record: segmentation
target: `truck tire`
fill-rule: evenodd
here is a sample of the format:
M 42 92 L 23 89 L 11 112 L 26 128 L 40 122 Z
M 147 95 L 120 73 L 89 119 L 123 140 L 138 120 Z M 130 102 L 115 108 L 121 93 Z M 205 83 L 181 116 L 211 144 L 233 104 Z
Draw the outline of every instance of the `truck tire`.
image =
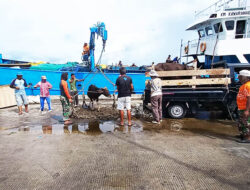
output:
M 180 103 L 176 104 L 178 103 L 174 104 L 171 104 L 168 108 L 168 113 L 170 117 L 176 119 L 180 119 L 184 117 L 185 117 L 186 113 L 187 113 L 187 109 L 185 105 Z

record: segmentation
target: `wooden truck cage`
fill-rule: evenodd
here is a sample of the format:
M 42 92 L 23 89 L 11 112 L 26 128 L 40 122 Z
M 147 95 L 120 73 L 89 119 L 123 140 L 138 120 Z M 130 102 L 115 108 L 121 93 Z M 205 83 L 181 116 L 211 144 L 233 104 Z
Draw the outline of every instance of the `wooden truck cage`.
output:
M 159 76 L 162 80 L 162 86 L 165 87 L 172 87 L 176 86 L 179 87 L 188 86 L 193 88 L 197 88 L 198 86 L 205 85 L 221 85 L 227 87 L 230 83 L 231 85 L 231 78 L 229 78 L 230 73 L 230 69 L 201 69 L 199 70 L 187 70 L 167 71 L 159 71 L 157 72 Z M 177 77 L 180 77 L 180 79 L 174 79 Z M 186 77 L 190 77 L 190 79 L 186 79 Z M 171 79 L 172 77 L 176 77 L 175 78 Z M 209 76 L 209 78 L 206 77 Z M 199 77 L 202 76 L 204 77 Z

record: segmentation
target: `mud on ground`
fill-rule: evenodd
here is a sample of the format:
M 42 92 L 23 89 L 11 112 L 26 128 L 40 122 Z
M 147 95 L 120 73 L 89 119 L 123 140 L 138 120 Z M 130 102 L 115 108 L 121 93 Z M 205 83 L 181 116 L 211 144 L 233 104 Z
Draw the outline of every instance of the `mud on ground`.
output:
M 119 111 L 118 113 L 117 109 L 113 109 L 112 107 L 101 107 L 99 111 L 96 108 L 95 110 L 85 109 L 81 107 L 77 107 L 76 109 L 75 107 L 71 117 L 73 118 L 82 119 L 99 120 L 114 120 L 118 118 L 119 118 Z

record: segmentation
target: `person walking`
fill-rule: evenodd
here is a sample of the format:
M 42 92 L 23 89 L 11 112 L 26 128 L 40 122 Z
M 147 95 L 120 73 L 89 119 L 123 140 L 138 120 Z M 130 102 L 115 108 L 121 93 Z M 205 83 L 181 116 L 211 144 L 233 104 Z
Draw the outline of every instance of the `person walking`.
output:
M 155 124 L 160 124 L 160 123 L 162 120 L 162 89 L 161 80 L 158 76 L 157 72 L 155 70 L 151 70 L 149 74 L 151 78 L 150 84 L 151 90 L 151 104 L 154 118 L 155 119 L 151 122 Z
M 70 110 L 70 103 L 72 103 L 73 102 L 71 97 L 69 93 L 68 84 L 67 82 L 68 78 L 68 73 L 62 73 L 61 76 L 61 80 L 59 85 L 60 91 L 60 100 L 62 105 L 63 111 L 63 116 L 64 124 L 67 125 L 72 123 L 69 117 L 71 113 Z
M 70 86 L 70 94 L 73 98 L 73 102 L 75 107 L 78 106 L 78 101 L 79 103 L 78 96 L 78 92 L 76 86 L 76 82 L 80 81 L 84 81 L 84 79 L 77 79 L 75 78 L 75 74 L 72 73 L 71 75 L 71 79 L 69 80 Z
M 126 69 L 123 67 L 122 66 L 119 70 L 120 72 L 120 76 L 117 78 L 116 83 L 117 88 L 118 92 L 118 96 L 117 109 L 119 110 L 120 114 L 120 125 L 123 126 L 124 126 L 124 111 L 127 110 L 128 123 L 128 127 L 132 125 L 131 120 L 131 94 L 133 90 L 133 86 L 132 79 L 128 76 L 126 74 Z
M 242 85 L 239 89 L 239 91 L 237 97 L 237 102 L 239 117 L 238 128 L 240 133 L 241 141 L 239 142 L 246 143 L 250 143 L 250 113 L 249 115 L 250 109 L 250 71 L 247 70 L 243 70 L 239 72 L 239 80 L 242 84 Z
M 28 113 L 28 102 L 25 90 L 25 87 L 30 87 L 30 85 L 27 85 L 27 84 L 24 78 L 23 80 L 23 75 L 20 71 L 18 74 L 17 72 L 17 78 L 13 80 L 12 81 L 10 85 L 10 89 L 11 88 L 15 89 L 15 96 L 19 112 L 19 115 L 22 115 L 22 106 L 24 103 L 25 108 L 25 112 Z
M 40 106 L 41 106 L 40 110 L 43 114 L 44 109 L 44 105 L 45 99 L 48 105 L 48 112 L 49 112 L 53 111 L 51 109 L 51 102 L 49 90 L 50 89 L 52 88 L 52 85 L 47 81 L 46 76 L 42 76 L 41 79 L 41 81 L 37 83 L 34 87 L 35 88 L 40 87 Z

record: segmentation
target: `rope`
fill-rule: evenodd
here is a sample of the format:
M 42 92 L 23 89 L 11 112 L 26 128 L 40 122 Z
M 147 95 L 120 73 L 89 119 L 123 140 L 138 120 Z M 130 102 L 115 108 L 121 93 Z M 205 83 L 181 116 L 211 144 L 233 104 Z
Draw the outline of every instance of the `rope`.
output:
M 219 33 L 221 32 L 219 32 L 222 26 L 221 22 L 218 29 L 218 31 L 215 44 L 213 51 L 212 63 L 211 64 L 211 65 L 213 69 L 214 57 L 215 51 L 218 41 L 219 37 Z
M 114 110 L 116 106 L 115 93 L 115 86 L 114 86 L 113 99 L 113 103 L 112 107 Z
M 115 86 L 116 86 L 105 74 L 101 69 L 99 69 L 101 73 L 106 79 L 106 80 L 112 84 L 114 88 L 113 95 L 113 105 L 112 106 L 114 110 L 115 108 L 116 103 L 115 96 Z
M 83 104 L 86 104 L 85 101 L 84 86 L 86 86 L 92 81 L 94 77 L 97 73 L 99 70 L 100 72 L 108 82 L 112 84 L 114 88 L 113 97 L 113 106 L 111 107 L 115 108 L 116 101 L 115 98 L 115 86 L 116 86 L 105 74 L 101 69 L 96 67 L 96 71 L 94 73 L 92 77 L 88 82 L 86 82 L 88 83 L 83 85 L 83 89 L 82 90 L 77 92 L 78 93 L 72 96 L 74 99 L 74 97 L 79 95 L 80 92 L 83 92 Z M 98 60 L 96 64 L 96 66 L 100 65 L 103 52 L 104 52 L 104 45 Z M 89 75 L 89 74 L 93 72 L 94 71 L 90 71 L 84 78 L 84 82 L 85 80 Z M 94 91 L 93 91 L 89 91 L 87 92 L 98 93 Z
M 227 109 L 230 117 L 232 121 L 235 121 L 232 116 L 232 113 L 231 113 L 229 108 L 227 104 Z
M 97 64 L 95 65 L 99 65 L 102 55 L 104 51 L 104 48 L 103 48 L 98 60 Z M 84 78 L 84 80 L 87 78 L 89 74 L 93 72 L 94 71 L 90 71 Z
M 108 81 L 109 82 L 114 86 L 116 86 L 105 74 L 101 69 L 98 70 L 102 73 L 100 74 L 104 74 L 103 75 Z
M 96 65 L 99 65 L 100 64 L 102 55 L 104 51 L 104 46 L 103 48 L 100 55 Z
M 100 64 L 102 55 L 104 51 L 104 46 L 103 48 L 100 55 L 98 60 L 96 66 Z M 90 71 L 84 78 L 84 81 L 89 75 L 89 74 L 93 72 L 94 71 Z M 87 84 L 92 80 L 94 75 L 92 77 Z M 98 71 L 95 71 L 95 75 L 96 73 Z

